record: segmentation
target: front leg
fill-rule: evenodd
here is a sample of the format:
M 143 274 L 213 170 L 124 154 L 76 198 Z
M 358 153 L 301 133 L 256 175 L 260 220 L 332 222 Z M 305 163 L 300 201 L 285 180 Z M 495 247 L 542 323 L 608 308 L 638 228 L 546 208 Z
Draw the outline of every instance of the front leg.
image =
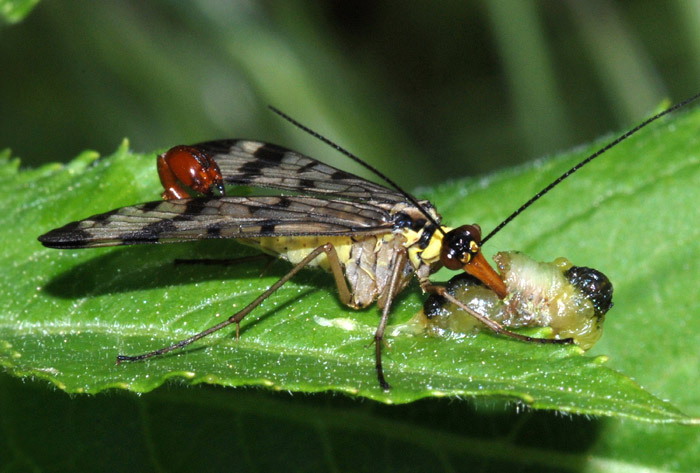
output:
M 475 318 L 495 333 L 523 341 L 528 342 L 546 344 L 570 344 L 574 342 L 573 338 L 559 339 L 552 339 L 526 336 L 506 329 L 502 325 L 486 316 L 481 314 L 453 296 L 449 292 L 445 286 L 436 285 L 426 278 L 420 281 L 421 288 L 425 292 L 438 295 L 446 299 Z
M 374 337 L 377 378 L 381 388 L 385 391 L 389 391 L 391 387 L 386 380 L 383 372 L 382 357 L 383 338 L 393 300 L 397 294 L 402 281 L 404 268 L 408 260 L 406 251 L 400 251 L 394 261 L 394 265 L 392 273 L 386 289 L 386 295 L 381 318 Z

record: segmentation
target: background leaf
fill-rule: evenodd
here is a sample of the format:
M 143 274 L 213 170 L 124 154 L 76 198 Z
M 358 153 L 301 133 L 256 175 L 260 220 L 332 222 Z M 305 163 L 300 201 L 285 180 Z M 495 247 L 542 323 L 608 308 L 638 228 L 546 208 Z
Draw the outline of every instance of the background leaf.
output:
M 0 0 L 0 18 L 8 23 L 16 23 L 20 21 L 29 14 L 39 1 L 40 0 Z
M 388 395 L 378 388 L 374 375 L 372 350 L 366 349 L 379 316 L 376 308 L 356 313 L 340 305 L 326 276 L 312 271 L 280 290 L 242 324 L 242 338 L 237 342 L 224 331 L 182 352 L 144 363 L 113 365 L 116 353 L 140 353 L 193 335 L 256 296 L 288 270 L 280 263 L 264 277 L 258 277 L 261 268 L 244 264 L 231 267 L 171 266 L 174 257 L 220 257 L 238 253 L 236 244 L 226 241 L 59 252 L 44 249 L 32 239 L 31 230 L 51 227 L 127 204 L 155 198 L 158 192 L 151 156 L 132 155 L 125 144 L 113 157 L 95 160 L 95 154 L 86 153 L 65 167 L 50 166 L 20 173 L 4 193 L 11 196 L 4 211 L 7 240 L 16 239 L 5 254 L 5 262 L 26 261 L 6 273 L 4 322 L 1 330 L 3 364 L 17 374 L 47 378 L 68 392 L 96 392 L 117 386 L 139 392 L 150 391 L 172 377 L 230 386 L 257 384 L 281 390 L 313 392 L 334 389 L 392 403 L 408 402 L 429 395 L 511 396 L 535 407 L 579 413 L 614 415 L 654 421 L 683 420 L 681 412 L 645 393 L 616 372 L 601 367 L 603 359 L 582 358 L 575 347 L 532 346 L 483 333 L 474 338 L 450 340 L 402 334 L 390 339 L 392 349 L 386 358 L 386 370 L 394 387 Z M 640 350 L 657 342 L 662 316 L 647 324 L 638 323 L 648 313 L 649 298 L 640 297 L 659 278 L 656 268 L 677 255 L 677 245 L 667 243 L 668 222 L 660 215 L 656 222 L 643 218 L 651 211 L 658 214 L 672 201 L 676 216 L 687 206 L 685 222 L 692 222 L 696 204 L 669 189 L 693 189 L 698 159 L 668 145 L 680 139 L 683 151 L 692 143 L 697 124 L 690 115 L 671 125 L 656 126 L 581 173 L 509 228 L 491 244 L 554 257 L 564 253 L 575 261 L 592 261 L 606 255 L 599 267 L 609 274 L 617 288 L 611 324 L 627 327 L 617 338 L 633 331 Z M 576 154 L 492 177 L 486 187 L 475 181 L 447 184 L 430 195 L 439 209 L 446 208 L 446 222 L 474 219 L 489 227 L 496 223 L 492 215 L 507 215 L 506 193 L 520 202 L 582 157 Z M 664 333 L 693 324 L 675 305 L 689 299 L 677 291 L 689 289 L 681 284 L 662 305 L 671 320 Z M 414 287 L 397 305 L 392 322 L 405 321 L 421 307 Z M 638 242 L 616 225 L 623 214 L 629 221 L 626 230 L 643 221 L 645 232 Z M 677 230 L 687 247 L 695 242 L 693 224 Z M 21 204 L 28 188 L 32 189 L 34 207 L 29 209 Z M 21 229 L 11 228 L 20 213 L 27 224 Z M 508 244 L 508 234 L 519 236 Z
M 436 400 L 392 408 L 321 396 L 302 398 L 248 390 L 240 391 L 161 389 L 141 399 L 115 396 L 69 399 L 34 386 L 21 385 L 3 376 L 0 385 L 0 402 L 6 441 L 1 446 L 7 467 L 55 470 L 94 468 L 110 459 L 123 470 L 149 464 L 178 471 L 196 467 L 205 451 L 209 469 L 232 463 L 242 470 L 277 467 L 294 457 L 291 469 L 326 468 L 352 469 L 384 466 L 388 469 L 481 462 L 495 468 L 516 464 L 524 471 L 546 468 L 608 471 L 639 464 L 674 471 L 691 471 L 698 462 L 699 429 L 629 423 L 559 419 L 544 414 L 504 412 L 498 403 L 448 403 Z M 99 208 L 122 205 L 158 192 L 150 156 L 139 158 L 122 147 L 113 157 L 95 160 L 95 153 L 85 153 L 64 168 L 55 165 L 17 173 L 18 160 L 6 161 L 2 167 L 6 217 L 2 226 L 5 240 L 3 281 L 2 363 L 18 373 L 55 380 L 68 377 L 75 388 L 83 377 L 85 390 L 94 387 L 94 369 L 115 370 L 106 363 L 125 342 L 124 329 L 110 331 L 107 321 L 127 320 L 139 329 L 158 334 L 172 318 L 136 323 L 184 303 L 189 322 L 228 292 L 228 284 L 245 277 L 257 292 L 257 269 L 235 267 L 219 269 L 186 268 L 187 277 L 163 270 L 176 255 L 191 254 L 191 244 L 62 253 L 40 248 L 35 233 Z M 639 270 L 674 256 L 679 248 L 694 252 L 694 214 L 668 221 L 659 210 L 659 225 L 647 213 L 670 204 L 679 218 L 692 203 L 693 183 L 698 177 L 697 132 L 700 114 L 696 112 L 656 125 L 600 160 L 540 203 L 490 243 L 488 251 L 519 246 L 542 260 L 563 254 L 582 264 L 594 265 L 608 273 L 616 284 L 615 309 L 609 314 L 605 336 L 593 352 L 611 354 L 610 366 L 624 369 L 663 398 L 670 399 L 688 413 L 698 415 L 698 392 L 693 382 L 697 360 L 691 284 L 698 276 L 692 261 L 679 262 L 684 271 Z M 589 150 L 581 150 L 576 154 L 484 179 L 451 183 L 424 194 L 443 206 L 446 220 L 456 220 L 466 210 L 487 229 L 498 221 L 494 214 L 513 207 L 505 201 L 528 195 Z M 310 271 L 291 292 L 303 292 L 304 301 L 322 294 L 314 309 L 330 304 L 342 312 L 324 278 Z M 393 368 L 405 359 L 425 359 L 422 353 L 411 353 L 394 337 L 389 372 L 396 387 L 406 380 Z M 668 405 L 652 416 L 659 403 L 650 397 L 632 417 L 683 420 Z M 282 306 L 253 326 L 263 327 L 275 319 L 294 320 L 302 302 L 286 304 Z M 143 364 L 126 384 L 145 383 L 157 363 Z M 188 438 L 187 447 L 173 450 L 172 425 L 181 426 Z M 238 438 L 235 460 L 218 446 L 223 438 Z M 53 429 L 35 420 L 51 418 L 65 435 L 41 439 Z M 208 294 L 203 302 L 177 296 L 191 287 Z M 66 371 L 36 370 L 32 358 L 63 366 Z M 251 327 L 242 337 L 271 341 L 271 326 L 256 335 Z M 398 303 L 408 313 L 420 305 L 414 293 Z M 502 340 L 509 350 L 537 351 L 541 348 Z M 355 374 L 371 387 L 374 374 L 363 367 Z M 94 455 L 84 455 L 74 446 L 97 442 Z M 369 312 L 350 313 L 359 324 L 377 317 Z M 381 456 L 357 453 L 376 444 L 383 445 Z M 628 393 L 604 393 L 595 383 L 587 392 L 624 398 Z M 221 248 L 196 245 L 198 254 L 218 253 Z M 130 451 L 129 459 L 115 457 L 114 444 Z M 265 454 L 268 449 L 297 452 L 293 457 Z M 87 318 L 78 316 L 91 305 L 104 307 Z M 81 205 L 67 205 L 83 193 L 92 197 Z M 211 348 L 186 355 L 186 361 L 205 353 L 211 360 Z M 321 441 L 323 453 L 307 451 Z M 663 254 L 647 259 L 649 247 Z M 501 341 L 484 334 L 478 337 L 496 344 Z M 130 299 L 131 314 L 119 305 Z M 621 228 L 615 221 L 623 217 L 630 223 Z M 47 447 L 37 451 L 31 448 L 37 441 Z M 144 336 L 141 344 L 159 343 Z M 111 336 L 114 347 L 101 345 Z M 22 225 L 10 225 L 19 214 Z M 66 305 L 80 308 L 63 313 Z M 659 449 L 645 448 L 652 441 Z

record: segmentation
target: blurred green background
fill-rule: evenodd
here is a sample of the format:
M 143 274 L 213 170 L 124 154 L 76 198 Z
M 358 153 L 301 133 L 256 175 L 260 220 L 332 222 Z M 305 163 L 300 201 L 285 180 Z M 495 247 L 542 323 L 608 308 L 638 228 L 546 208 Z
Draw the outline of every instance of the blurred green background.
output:
M 638 122 L 665 99 L 677 101 L 700 90 L 700 7 L 697 2 L 675 1 L 453 1 L 437 5 L 426 2 L 334 1 L 328 2 L 108 1 L 41 1 L 24 22 L 0 29 L 0 100 L 3 116 L 0 126 L 0 147 L 9 147 L 29 166 L 51 161 L 67 161 L 86 148 L 110 154 L 124 136 L 130 138 L 134 150 L 145 151 L 216 138 L 255 138 L 288 146 L 353 171 L 358 169 L 327 147 L 304 135 L 266 110 L 271 103 L 366 159 L 410 188 L 490 170 L 541 157 Z
M 0 25 L 0 149 L 10 147 L 26 166 L 70 159 L 86 148 L 109 155 L 126 136 L 138 152 L 216 138 L 253 138 L 281 144 L 357 173 L 349 161 L 266 110 L 271 103 L 371 162 L 410 189 L 492 170 L 549 155 L 641 121 L 665 99 L 676 101 L 700 91 L 700 3 L 694 1 L 616 0 L 392 2 L 372 1 L 123 1 L 53 0 L 39 3 L 25 21 Z M 566 418 L 547 412 L 524 413 L 496 401 L 464 402 L 432 399 L 397 408 L 330 395 L 291 395 L 255 389 L 225 389 L 207 386 L 183 389 L 174 383 L 141 397 L 123 393 L 76 397 L 2 375 L 0 384 L 0 468 L 4 471 L 166 471 L 246 469 L 252 471 L 312 471 L 353 464 L 355 471 L 453 470 L 466 467 L 486 471 L 621 471 L 641 471 L 640 451 L 666 460 L 669 472 L 691 463 L 672 456 L 687 432 L 683 429 L 602 419 Z M 0 0 L 0 14 L 11 2 Z

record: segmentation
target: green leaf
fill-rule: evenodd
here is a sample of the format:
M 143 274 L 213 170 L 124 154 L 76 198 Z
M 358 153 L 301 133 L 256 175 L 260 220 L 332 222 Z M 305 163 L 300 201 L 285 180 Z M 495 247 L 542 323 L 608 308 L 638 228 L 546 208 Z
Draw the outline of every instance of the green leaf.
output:
M 385 370 L 394 388 L 386 394 L 377 387 L 372 349 L 366 349 L 378 320 L 377 308 L 355 312 L 340 305 L 327 275 L 309 270 L 286 285 L 243 322 L 241 339 L 236 343 L 230 331 L 220 332 L 189 349 L 144 363 L 113 365 L 117 353 L 135 354 L 162 346 L 200 331 L 245 305 L 289 269 L 280 261 L 259 278 L 262 264 L 227 266 L 173 266 L 174 257 L 233 257 L 252 252 L 231 241 L 58 252 L 42 248 L 35 237 L 53 227 L 117 207 L 159 198 L 153 155 L 132 155 L 124 144 L 112 157 L 101 159 L 86 152 L 67 166 L 51 165 L 35 170 L 17 172 L 18 161 L 5 160 L 1 169 L 4 200 L 0 217 L 5 245 L 0 256 L 6 269 L 1 276 L 0 362 L 13 374 L 47 379 L 68 392 L 97 392 L 114 386 L 145 393 L 171 378 L 233 386 L 262 385 L 276 389 L 309 392 L 337 390 L 390 403 L 402 403 L 428 396 L 481 396 L 517 399 L 533 407 L 577 413 L 616 416 L 659 422 L 696 422 L 677 409 L 645 391 L 627 377 L 601 365 L 605 358 L 582 356 L 575 347 L 534 346 L 486 334 L 459 341 L 401 334 L 388 338 L 392 349 L 385 355 Z M 698 254 L 694 199 L 699 178 L 697 129 L 700 117 L 696 112 L 653 126 L 567 181 L 488 243 L 486 253 L 518 248 L 543 261 L 565 255 L 577 264 L 593 266 L 605 272 L 616 286 L 615 307 L 608 315 L 607 333 L 593 352 L 610 354 L 613 366 L 632 375 L 653 392 L 698 415 L 698 391 L 687 383 L 697 375 L 697 331 L 692 284 L 700 270 L 692 255 Z M 486 230 L 590 150 L 582 151 L 482 179 L 453 182 L 423 193 L 441 210 L 448 225 L 479 222 Z M 395 326 L 413 316 L 423 300 L 414 284 L 397 300 L 392 322 Z
M 39 0 L 0 0 L 0 19 L 4 20 L 7 23 L 17 23 L 24 19 L 33 9 L 39 2 Z

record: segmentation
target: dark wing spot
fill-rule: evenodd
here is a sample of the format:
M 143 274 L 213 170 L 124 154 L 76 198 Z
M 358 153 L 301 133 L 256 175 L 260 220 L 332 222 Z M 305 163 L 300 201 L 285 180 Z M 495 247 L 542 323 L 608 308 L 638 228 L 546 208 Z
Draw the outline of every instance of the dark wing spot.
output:
M 192 147 L 196 148 L 211 155 L 219 155 L 217 154 L 225 155 L 230 153 L 232 148 L 240 142 L 245 140 L 216 140 L 214 141 L 204 142 L 193 145 Z
M 220 224 L 213 224 L 208 226 L 207 225 L 206 231 L 207 235 L 213 237 L 219 237 L 221 233 L 221 228 Z
M 335 180 L 356 179 L 356 176 L 353 175 L 343 171 L 337 170 L 332 174 L 330 175 L 330 179 Z
M 78 228 L 80 222 L 72 222 L 60 228 L 51 231 L 39 237 L 38 240 L 45 246 L 51 248 L 63 249 L 80 248 L 87 246 L 90 240 L 91 235 L 86 231 Z
M 300 179 L 299 184 L 300 188 L 307 189 L 312 189 L 317 186 L 316 185 L 315 181 L 310 179 Z
M 292 201 L 286 197 L 282 196 L 283 197 L 280 197 L 279 201 L 276 205 L 276 207 L 281 208 L 288 208 L 291 204 L 292 206 Z
M 264 235 L 272 235 L 274 234 L 277 222 L 270 220 L 272 221 L 268 221 L 261 223 L 260 228 L 260 233 Z
M 206 203 L 212 199 L 191 199 L 186 205 L 184 210 L 183 215 L 197 215 L 201 213 L 207 207 Z
M 243 178 L 253 178 L 262 175 L 262 169 L 265 167 L 262 162 L 258 161 L 248 161 L 244 165 L 240 167 L 238 171 L 242 174 Z
M 134 244 L 141 243 L 158 242 L 160 234 L 177 230 L 177 227 L 172 220 L 163 220 L 161 221 L 155 222 L 145 226 L 141 229 L 137 231 L 120 234 L 118 238 L 125 244 Z
M 193 216 L 190 214 L 182 214 L 184 215 L 179 215 L 170 219 L 169 220 L 173 222 L 189 222 L 194 220 Z
M 270 161 L 278 163 L 282 160 L 287 151 L 285 148 L 280 147 L 276 145 L 269 144 L 265 144 L 254 152 L 254 156 L 258 158 L 263 160 Z
M 154 202 L 150 202 L 140 205 L 144 212 L 145 211 L 152 211 L 158 208 L 158 206 L 163 202 L 161 201 L 152 201 Z M 107 214 L 102 214 L 105 215 Z
M 310 162 L 305 165 L 299 168 L 297 172 L 302 173 L 313 170 L 317 163 L 313 162 Z

